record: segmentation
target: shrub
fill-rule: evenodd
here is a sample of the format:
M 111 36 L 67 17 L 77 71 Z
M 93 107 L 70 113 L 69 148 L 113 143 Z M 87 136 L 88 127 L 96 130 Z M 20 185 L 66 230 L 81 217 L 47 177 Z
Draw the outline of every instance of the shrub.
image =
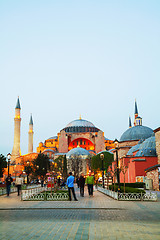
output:
M 145 193 L 145 191 L 141 189 L 129 187 L 125 187 L 125 193 Z M 124 193 L 122 192 L 124 192 L 124 187 L 122 186 L 120 186 L 120 192 Z M 109 188 L 110 190 L 114 190 L 114 185 L 110 185 Z M 117 193 L 118 189 L 118 185 L 115 185 L 115 190 Z
M 146 183 L 140 182 L 136 182 L 134 183 L 125 183 L 126 188 L 127 187 L 138 188 L 144 188 L 145 184 Z M 120 183 L 120 186 L 124 186 L 124 183 Z M 117 183 L 114 185 L 119 185 Z

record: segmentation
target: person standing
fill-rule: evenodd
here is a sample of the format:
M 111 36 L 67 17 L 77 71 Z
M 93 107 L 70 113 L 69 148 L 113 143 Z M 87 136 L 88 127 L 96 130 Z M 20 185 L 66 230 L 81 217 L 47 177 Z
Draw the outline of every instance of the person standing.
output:
M 88 187 L 88 192 L 90 197 L 93 196 L 93 188 L 94 182 L 94 178 L 91 174 L 91 172 L 89 172 L 89 176 L 87 176 L 86 181 L 86 183 Z
M 71 200 L 71 190 L 75 201 L 78 201 L 75 194 L 74 185 L 74 176 L 72 176 L 72 172 L 69 172 L 69 177 L 67 178 L 67 182 L 69 197 L 70 202 Z
M 23 185 L 23 179 L 20 174 L 16 179 L 16 182 L 15 183 L 17 188 L 18 196 L 20 195 L 21 186 Z
M 10 173 L 6 179 L 6 186 L 7 192 L 7 196 L 9 196 L 10 192 L 11 184 L 13 181 L 13 177 L 12 179 L 11 175 Z
M 61 181 L 60 176 L 57 181 L 58 185 L 59 188 L 60 186 Z
M 79 188 L 79 177 L 76 178 L 77 187 Z
M 84 192 L 85 180 L 84 175 L 82 172 L 81 175 L 79 179 L 80 195 L 82 197 L 84 197 Z

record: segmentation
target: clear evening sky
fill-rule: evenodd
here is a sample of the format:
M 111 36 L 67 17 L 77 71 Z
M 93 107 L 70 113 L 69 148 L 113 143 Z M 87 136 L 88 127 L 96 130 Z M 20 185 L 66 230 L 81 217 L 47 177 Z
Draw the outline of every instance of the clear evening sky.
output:
M 18 95 L 21 105 L 21 146 L 22 154 L 26 154 L 28 150 L 28 126 L 31 112 L 33 114 L 34 128 L 34 152 L 39 142 L 55 135 L 71 121 L 79 118 L 80 113 L 83 119 L 89 120 L 97 127 L 104 131 L 106 137 L 110 139 L 120 138 L 121 134 L 128 128 L 128 118 L 130 114 L 133 124 L 134 110 L 134 102 L 136 97 L 139 114 L 143 119 L 143 125 L 154 129 L 160 126 L 160 112 L 159 108 L 160 96 L 160 1 L 134 0 L 109 0 L 83 0 L 79 1 L 61 0 L 47 0 L 43 1 L 37 0 L 17 1 L 0 0 L 0 74 L 1 85 L 0 104 L 1 108 L 0 129 L 0 153 L 5 154 L 12 151 L 14 132 L 14 113 Z

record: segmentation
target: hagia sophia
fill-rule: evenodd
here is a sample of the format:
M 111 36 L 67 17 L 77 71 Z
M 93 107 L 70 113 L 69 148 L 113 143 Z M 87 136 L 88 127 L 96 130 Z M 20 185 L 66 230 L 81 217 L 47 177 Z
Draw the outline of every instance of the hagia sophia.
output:
M 116 159 L 116 151 L 118 151 L 118 161 L 119 167 L 122 171 L 120 173 L 120 179 L 122 183 L 125 175 L 126 182 L 144 181 L 145 177 L 152 180 L 153 188 L 155 189 L 159 189 L 160 152 L 160 128 L 155 129 L 154 131 L 150 128 L 142 125 L 142 119 L 138 114 L 137 102 L 135 100 L 135 110 L 133 127 L 131 123 L 131 118 L 129 118 L 129 127 L 121 136 L 118 144 L 118 148 L 114 149 L 114 141 L 106 138 L 103 131 L 95 126 L 94 124 L 89 121 L 80 118 L 69 123 L 62 129 L 58 132 L 56 136 L 50 137 L 43 142 L 39 143 L 36 153 L 33 153 L 33 119 L 31 114 L 30 118 L 28 136 L 28 153 L 24 155 L 21 155 L 20 147 L 21 111 L 19 96 L 17 102 L 15 109 L 14 128 L 14 141 L 11 159 L 12 172 L 20 173 L 23 169 L 23 165 L 22 163 L 30 161 L 38 156 L 39 153 L 47 154 L 52 161 L 60 155 L 66 155 L 68 162 L 68 170 L 72 170 L 72 165 L 70 159 L 74 160 L 74 156 L 80 155 L 83 160 L 89 156 L 98 154 L 99 152 L 108 151 L 114 154 L 114 160 L 111 166 L 112 170 L 117 166 L 115 165 Z M 88 167 L 84 160 L 81 169 L 87 175 Z M 126 165 L 125 172 L 122 170 Z

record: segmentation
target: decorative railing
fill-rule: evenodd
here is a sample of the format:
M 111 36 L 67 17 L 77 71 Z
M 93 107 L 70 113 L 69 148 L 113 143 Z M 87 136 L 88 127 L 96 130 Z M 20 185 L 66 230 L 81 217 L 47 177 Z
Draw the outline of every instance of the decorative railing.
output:
M 7 192 L 6 188 L 0 188 L 0 195 L 4 195 L 8 193 Z M 10 192 L 11 193 L 17 192 L 17 188 L 15 187 L 11 187 Z
M 121 193 L 115 192 L 107 189 L 101 188 L 103 187 L 98 187 L 98 191 L 99 191 L 117 200 L 122 201 L 157 201 L 157 193 L 150 192 L 144 193 Z
M 53 193 L 46 191 L 47 189 L 43 187 L 41 187 L 34 189 L 30 189 L 22 190 L 21 196 L 21 200 L 26 201 L 67 201 L 69 199 L 68 192 L 69 191 L 59 192 L 51 192 Z
M 33 188 L 39 188 L 40 185 L 27 185 L 25 190 Z M 0 196 L 3 195 L 7 194 L 7 192 L 6 188 L 0 188 Z M 17 187 L 11 187 L 10 189 L 10 193 L 18 192 L 17 191 Z M 26 185 L 23 185 L 22 188 L 23 190 L 23 187 Z
M 111 191 L 109 190 L 98 186 L 97 190 L 98 188 L 98 192 L 99 191 L 117 200 L 118 200 L 118 192 Z
M 49 201 L 67 201 L 69 198 L 68 192 L 67 191 L 65 192 L 57 193 L 59 192 L 55 193 L 47 193 L 46 196 L 46 200 Z
M 40 200 L 44 201 L 43 197 L 40 193 L 44 191 L 45 189 L 45 187 L 39 187 L 35 188 L 27 189 L 21 191 L 21 200 L 30 200 L 30 198 L 35 198 L 37 201 L 36 197 L 37 197 L 39 201 Z

